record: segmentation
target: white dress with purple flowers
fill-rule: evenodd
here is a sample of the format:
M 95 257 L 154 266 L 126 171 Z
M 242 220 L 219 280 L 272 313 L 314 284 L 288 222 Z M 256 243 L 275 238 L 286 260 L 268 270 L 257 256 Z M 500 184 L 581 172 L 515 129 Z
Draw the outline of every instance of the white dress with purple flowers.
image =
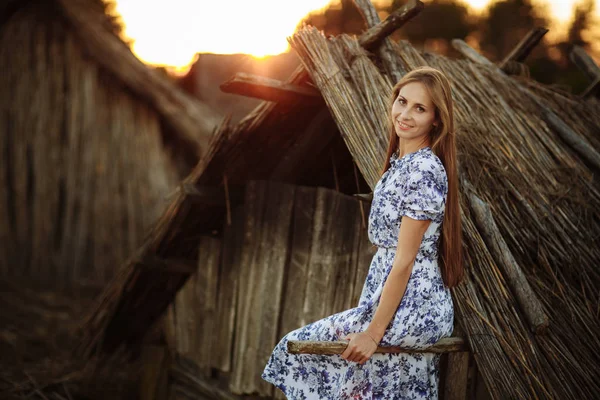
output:
M 378 247 L 371 263 L 358 306 L 322 319 L 295 330 L 284 336 L 274 350 L 261 376 L 282 390 L 288 399 L 380 399 L 384 400 L 434 399 L 438 397 L 438 373 L 439 355 L 431 353 L 405 354 L 374 354 L 364 365 L 344 360 L 338 355 L 292 355 L 287 352 L 287 340 L 312 340 L 327 341 L 342 340 L 347 334 L 364 331 L 372 319 L 380 298 L 383 286 L 390 271 L 396 250 L 400 223 L 403 215 L 418 220 L 431 219 L 431 223 L 423 237 L 404 296 L 381 341 L 381 346 L 399 346 L 416 349 L 425 348 L 452 334 L 454 314 L 450 291 L 443 283 L 437 261 L 439 241 L 444 214 L 447 191 L 447 177 L 443 164 L 428 146 L 399 158 L 394 154 L 390 159 L 391 165 L 375 186 L 369 218 L 368 235 L 371 242 Z

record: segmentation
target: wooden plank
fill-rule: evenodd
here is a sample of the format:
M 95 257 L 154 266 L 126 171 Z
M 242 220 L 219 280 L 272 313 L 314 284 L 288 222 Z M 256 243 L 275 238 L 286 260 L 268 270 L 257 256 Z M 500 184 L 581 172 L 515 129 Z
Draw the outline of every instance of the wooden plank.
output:
M 499 65 L 501 69 L 505 68 L 509 62 L 514 61 L 519 62 L 523 62 L 533 49 L 539 43 L 543 37 L 549 30 L 545 28 L 538 27 L 531 29 L 528 33 L 513 49 L 504 59 Z
M 393 84 L 399 81 L 406 72 L 401 60 L 396 53 L 392 40 L 388 37 L 385 37 L 378 49 L 377 52 L 382 61 L 387 74 L 391 79 Z M 354 0 L 354 3 L 362 14 L 369 28 L 375 27 L 381 23 L 380 19 L 374 6 L 370 0 Z M 409 12 L 411 19 L 424 8 L 420 1 L 409 0 L 409 2 L 399 12 L 401 15 L 404 10 L 416 9 L 414 12 Z M 396 29 L 400 28 L 402 25 L 410 19 L 394 22 Z
M 315 104 L 324 102 L 319 91 L 310 87 L 297 85 L 246 73 L 239 72 L 227 81 L 221 84 L 220 88 L 223 92 L 237 94 L 269 101 L 292 104 L 294 103 Z
M 339 245 L 338 232 L 336 224 L 342 221 L 338 221 L 340 196 L 331 190 L 319 187 L 317 190 L 310 257 L 310 262 L 306 284 L 306 293 L 303 307 L 304 323 L 309 323 L 329 315 L 332 310 L 333 293 L 332 289 L 335 279 L 337 258 L 341 252 Z
M 339 202 L 338 214 L 329 216 L 332 223 L 330 229 L 337 231 L 338 243 L 333 244 L 338 252 L 336 256 L 337 261 L 331 266 L 335 271 L 335 279 L 333 284 L 330 288 L 332 301 L 329 303 L 333 307 L 325 312 L 331 314 L 352 308 L 357 305 L 353 303 L 354 286 L 356 282 L 357 268 L 357 263 L 360 258 L 360 240 L 363 232 L 361 228 L 362 222 L 362 216 L 360 212 L 360 203 L 351 197 L 340 193 L 333 192 L 333 195 L 340 197 Z
M 575 45 L 572 49 L 569 55 L 570 60 L 588 77 L 588 79 L 593 81 L 600 76 L 600 68 L 581 46 Z
M 310 260 L 316 197 L 316 189 L 308 187 L 296 187 L 293 216 L 292 237 L 289 262 L 286 266 L 286 287 L 285 294 L 282 299 L 282 308 L 281 325 L 279 329 L 278 338 L 282 337 L 289 332 L 302 326 L 307 323 L 303 314 L 303 305 L 305 297 L 306 285 Z
M 212 367 L 228 373 L 231 369 L 231 363 L 236 312 L 238 297 L 239 278 L 242 248 L 244 237 L 244 209 L 242 205 L 232 210 L 232 225 L 224 224 L 224 231 L 222 243 L 221 260 L 218 283 L 217 308 L 217 319 L 215 325 L 216 330 L 212 356 Z
M 357 306 L 367 277 L 370 266 L 377 249 L 370 241 L 368 237 L 368 227 L 360 228 L 359 258 L 358 256 L 357 262 L 355 280 L 352 298 L 352 302 L 353 306 Z M 368 216 L 370 207 L 365 210 L 365 214 Z
M 276 343 L 284 272 L 287 260 L 295 187 L 290 185 L 261 181 L 256 182 L 250 181 L 247 187 L 246 205 L 248 206 L 246 217 L 245 240 L 243 249 L 244 259 L 250 262 L 242 265 L 242 269 L 248 269 L 247 279 L 242 281 L 243 286 L 240 312 L 234 354 L 235 361 L 230 383 L 230 388 L 233 393 L 251 393 L 255 392 L 259 395 L 271 396 L 274 387 L 261 379 L 262 366 L 266 364 Z
M 469 352 L 454 352 L 448 354 L 448 359 L 446 371 L 446 375 L 444 389 L 444 400 L 467 400 L 467 393 L 469 365 L 470 356 Z
M 246 188 L 246 193 L 244 203 L 244 239 L 242 248 L 239 277 L 238 302 L 237 301 L 235 337 L 231 375 L 229 389 L 235 393 L 242 393 L 244 386 L 244 370 L 246 349 L 250 344 L 250 320 L 252 293 L 256 272 L 253 267 L 252 262 L 257 244 L 260 240 L 263 228 L 263 207 L 266 195 L 265 190 L 261 190 L 256 182 L 249 182 Z
M 378 16 L 366 14 L 365 18 L 371 28 L 362 34 L 359 39 L 359 44 L 365 49 L 370 50 L 377 47 L 390 35 L 401 27 L 407 22 L 422 11 L 424 4 L 418 0 L 409 0 L 406 4 L 393 12 L 382 22 L 377 22 Z M 354 1 L 360 8 L 361 1 Z
M 471 187 L 468 191 L 468 196 L 471 210 L 473 211 L 474 221 L 487 247 L 503 273 L 529 323 L 532 330 L 537 334 L 543 333 L 547 328 L 549 324 L 549 319 L 544 310 L 543 306 L 535 294 L 526 277 L 511 252 L 503 238 L 493 218 L 489 205 L 476 196 Z
M 288 341 L 288 351 L 292 354 L 310 354 L 333 355 L 340 354 L 347 348 L 348 341 Z M 464 339 L 460 337 L 450 337 L 441 339 L 437 343 L 426 349 L 419 350 L 402 348 L 397 346 L 383 347 L 379 346 L 375 353 L 439 353 L 462 352 L 466 351 L 466 345 Z
M 209 377 L 212 364 L 211 358 L 213 345 L 216 342 L 214 332 L 217 321 L 217 300 L 218 276 L 221 253 L 221 239 L 204 236 L 200 240 L 198 262 L 198 270 L 195 276 L 194 283 L 194 304 L 188 305 L 195 309 L 196 317 L 196 335 L 194 339 L 193 354 L 192 359 L 205 374 Z
M 477 64 L 484 65 L 492 67 L 497 68 L 495 64 L 490 61 L 486 58 L 482 56 L 478 53 L 465 42 L 460 39 L 453 39 L 450 44 L 460 53 L 466 58 L 471 61 Z

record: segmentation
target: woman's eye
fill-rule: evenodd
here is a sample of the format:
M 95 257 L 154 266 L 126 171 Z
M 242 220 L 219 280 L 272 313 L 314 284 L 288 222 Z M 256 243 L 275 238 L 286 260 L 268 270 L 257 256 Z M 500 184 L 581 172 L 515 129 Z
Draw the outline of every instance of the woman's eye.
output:
M 424 112 L 425 111 L 422 107 L 418 107 L 417 110 L 420 112 Z

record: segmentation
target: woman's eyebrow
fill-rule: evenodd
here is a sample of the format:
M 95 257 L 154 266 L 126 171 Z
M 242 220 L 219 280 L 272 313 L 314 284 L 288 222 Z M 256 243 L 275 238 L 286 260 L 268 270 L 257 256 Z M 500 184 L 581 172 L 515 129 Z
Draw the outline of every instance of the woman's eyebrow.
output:
M 420 103 L 416 103 L 417 106 L 420 106 L 424 108 L 426 108 L 428 107 Z M 406 100 L 406 98 L 401 95 L 398 95 L 398 97 L 403 99 Z

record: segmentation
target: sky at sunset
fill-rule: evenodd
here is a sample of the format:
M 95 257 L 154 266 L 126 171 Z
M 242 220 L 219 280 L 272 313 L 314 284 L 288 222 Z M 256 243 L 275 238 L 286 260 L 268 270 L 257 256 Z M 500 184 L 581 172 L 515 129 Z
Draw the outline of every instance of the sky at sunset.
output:
M 208 1 L 170 0 L 168 8 L 163 0 L 115 0 L 116 10 L 121 16 L 125 29 L 124 34 L 126 38 L 133 41 L 133 51 L 143 61 L 152 64 L 182 67 L 192 62 L 195 54 L 204 52 L 225 54 L 236 53 L 245 53 L 260 56 L 277 54 L 288 50 L 287 37 L 291 35 L 299 21 L 309 12 L 327 6 L 330 0 L 232 0 Z M 575 0 L 534 0 L 534 3 L 546 8 L 554 20 L 547 37 L 551 42 L 562 39 L 572 15 Z M 480 12 L 492 1 L 484 0 L 463 0 L 476 12 Z M 600 20 L 598 8 L 595 17 Z

